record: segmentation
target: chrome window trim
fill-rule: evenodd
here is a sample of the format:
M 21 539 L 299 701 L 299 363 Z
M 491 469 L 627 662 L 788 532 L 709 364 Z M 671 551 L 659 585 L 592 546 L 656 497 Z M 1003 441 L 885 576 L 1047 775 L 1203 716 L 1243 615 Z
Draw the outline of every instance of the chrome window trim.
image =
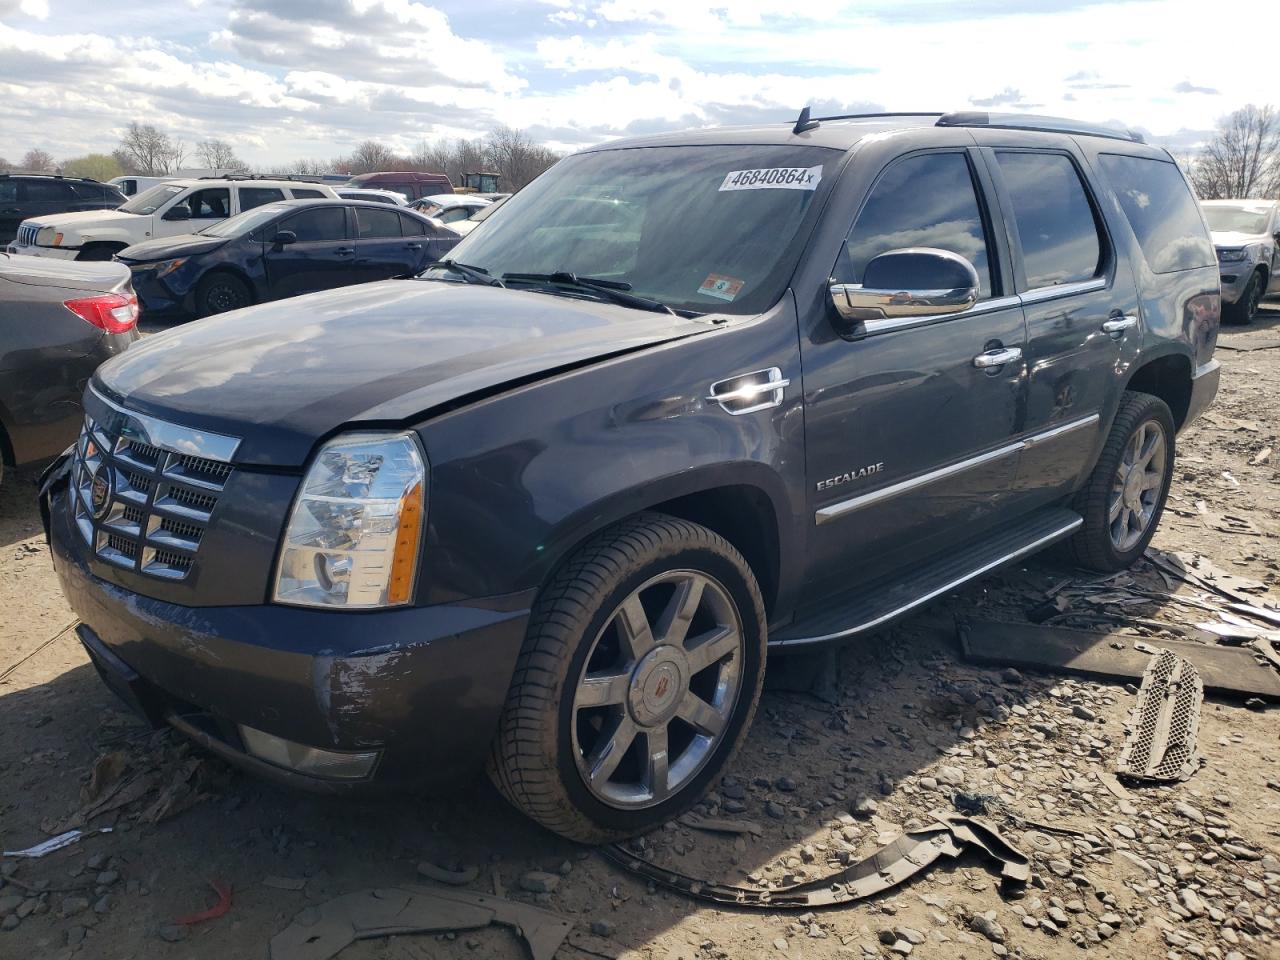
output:
M 168 422 L 125 408 L 103 396 L 90 384 L 89 393 L 93 401 L 110 411 L 110 417 L 92 416 L 99 429 L 108 434 L 148 444 L 176 454 L 194 456 L 226 463 L 230 463 L 241 441 L 237 438 Z
M 956 313 L 943 313 L 909 317 L 871 319 L 860 322 L 867 335 L 871 335 L 928 325 L 942 321 L 955 321 L 1021 305 L 1021 300 L 1016 296 L 1004 296 L 981 301 L 967 310 Z
M 1039 303 L 1085 293 L 1103 290 L 1108 287 L 1108 277 L 1100 276 L 1088 280 L 1052 286 L 1040 287 L 1027 291 L 1020 295 L 1021 302 L 1025 304 Z
M 785 640 L 769 642 L 768 647 L 772 649 L 790 648 L 845 638 L 874 628 L 961 586 L 966 583 L 1004 564 L 1034 552 L 1079 528 L 1083 523 L 1083 517 L 1077 517 L 1064 526 L 1029 543 L 967 572 L 963 575 L 884 614 L 841 631 L 816 637 L 794 638 Z
M 973 468 L 1038 445 L 1074 431 L 1099 423 L 1101 417 L 1095 413 L 1024 438 L 978 455 L 821 508 L 815 512 L 815 524 L 820 525 L 839 518 L 857 510 L 886 500 L 913 489 L 939 481 Z

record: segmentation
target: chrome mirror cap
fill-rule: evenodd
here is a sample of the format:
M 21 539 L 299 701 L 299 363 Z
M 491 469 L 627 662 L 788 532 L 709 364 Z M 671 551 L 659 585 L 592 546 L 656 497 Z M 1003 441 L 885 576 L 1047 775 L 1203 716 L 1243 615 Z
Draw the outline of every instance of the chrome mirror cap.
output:
M 880 319 L 957 313 L 969 309 L 978 302 L 979 280 L 976 269 L 966 258 L 951 252 L 934 248 L 904 248 L 887 252 L 872 259 L 865 267 L 862 284 L 831 283 L 829 289 L 832 302 L 841 319 L 856 322 Z

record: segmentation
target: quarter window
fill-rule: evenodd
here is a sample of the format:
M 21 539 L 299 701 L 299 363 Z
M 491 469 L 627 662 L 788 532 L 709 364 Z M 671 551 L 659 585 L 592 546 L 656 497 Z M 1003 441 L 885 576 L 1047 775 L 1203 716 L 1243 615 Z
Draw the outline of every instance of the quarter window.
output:
M 934 247 L 964 256 L 978 271 L 981 298 L 990 297 L 993 289 L 988 241 L 969 163 L 962 153 L 932 153 L 909 157 L 894 164 L 878 179 L 850 233 L 835 272 L 835 280 L 858 284 L 869 261 L 887 251 L 910 247 Z
M 426 234 L 426 223 L 418 218 L 407 216 L 400 216 L 404 236 L 422 236 Z
M 311 189 L 293 188 L 291 192 L 295 199 L 318 199 L 326 196 L 322 191 Z
M 360 239 L 397 238 L 401 236 L 401 227 L 399 214 L 392 210 L 384 210 L 372 208 L 354 208 L 358 227 L 358 235 Z
M 277 188 L 253 187 L 239 187 L 241 213 L 267 203 L 284 200 L 285 196 L 282 190 Z
M 226 188 L 208 188 L 192 193 L 185 201 L 191 211 L 191 219 L 197 219 L 223 220 L 230 215 L 230 191 Z
M 1032 289 L 1087 280 L 1097 275 L 1101 263 L 1102 245 L 1092 207 L 1074 163 L 1066 155 L 1000 151 L 995 154 L 1009 196 L 1021 249 L 1027 288 Z
M 278 229 L 295 232 L 297 242 L 339 241 L 346 238 L 345 210 L 340 207 L 321 207 L 303 211 L 281 222 Z
M 1152 270 L 1158 274 L 1216 265 L 1216 257 L 1193 197 L 1184 179 L 1173 163 L 1145 158 L 1104 153 L 1100 158 L 1103 171 L 1116 195 Z

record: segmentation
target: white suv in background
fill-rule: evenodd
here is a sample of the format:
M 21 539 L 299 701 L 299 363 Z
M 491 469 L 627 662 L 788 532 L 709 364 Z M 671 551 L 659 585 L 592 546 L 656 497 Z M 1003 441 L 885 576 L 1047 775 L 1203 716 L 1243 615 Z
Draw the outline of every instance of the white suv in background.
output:
M 10 253 L 80 260 L 109 260 L 123 248 L 153 238 L 192 233 L 241 212 L 278 200 L 338 197 L 330 186 L 306 182 L 236 178 L 220 179 L 179 179 L 157 185 L 139 194 L 117 209 L 57 214 L 25 220 L 19 226 L 15 242 L 8 247 Z

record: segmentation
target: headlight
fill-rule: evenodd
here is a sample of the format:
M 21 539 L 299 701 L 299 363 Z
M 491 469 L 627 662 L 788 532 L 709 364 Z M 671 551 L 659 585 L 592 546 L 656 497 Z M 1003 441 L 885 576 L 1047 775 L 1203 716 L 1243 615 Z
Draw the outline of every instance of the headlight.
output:
M 1240 262 L 1245 260 L 1248 252 L 1244 249 L 1218 249 L 1218 257 L 1220 262 Z
M 157 266 L 155 277 L 159 278 L 167 275 L 180 267 L 186 262 L 186 257 L 172 260 L 160 262 Z
M 62 238 L 62 234 L 58 232 L 55 227 L 49 226 L 44 226 L 37 233 L 36 240 L 36 244 L 40 246 L 55 246 L 60 245 Z
M 396 434 L 347 434 L 325 444 L 314 458 L 295 501 L 286 530 L 274 590 L 274 601 L 287 604 L 354 609 L 398 605 L 411 601 L 425 510 L 426 477 L 423 458 L 413 433 Z

